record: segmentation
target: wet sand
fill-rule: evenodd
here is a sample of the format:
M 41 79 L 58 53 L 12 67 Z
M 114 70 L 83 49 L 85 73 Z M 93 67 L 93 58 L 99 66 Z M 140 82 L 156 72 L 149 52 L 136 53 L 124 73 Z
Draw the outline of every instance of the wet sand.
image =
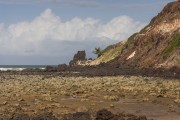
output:
M 59 120 L 63 116 L 70 113 L 81 112 L 87 112 L 94 113 L 99 110 L 106 109 L 110 111 L 115 114 L 121 113 L 139 115 L 137 116 L 145 115 L 148 119 L 163 120 L 180 120 L 180 80 L 176 79 L 166 79 L 155 77 L 128 76 L 104 77 L 65 77 L 55 76 L 33 75 L 14 75 L 2 74 L 0 78 L 0 114 L 4 116 L 11 116 L 16 113 L 24 113 L 32 116 L 39 113 L 46 112 L 52 112 Z

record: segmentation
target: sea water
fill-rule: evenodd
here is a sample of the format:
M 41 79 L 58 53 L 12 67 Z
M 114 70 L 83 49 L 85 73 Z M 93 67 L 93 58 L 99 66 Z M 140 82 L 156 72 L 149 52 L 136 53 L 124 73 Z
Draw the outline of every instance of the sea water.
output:
M 38 68 L 39 69 L 43 69 L 47 68 L 45 67 L 49 65 L 47 65 L 0 65 L 0 71 L 5 71 L 12 70 L 17 71 L 21 71 L 28 68 L 34 69 Z M 55 65 L 51 65 L 49 66 L 53 66 Z

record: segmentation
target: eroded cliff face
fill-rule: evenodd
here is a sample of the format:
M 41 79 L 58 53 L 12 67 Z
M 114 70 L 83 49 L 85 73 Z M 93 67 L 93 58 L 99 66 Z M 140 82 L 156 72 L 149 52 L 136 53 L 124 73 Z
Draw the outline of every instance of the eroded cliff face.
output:
M 176 20 L 172 20 L 172 21 L 168 23 L 169 22 L 164 21 L 158 25 L 154 27 L 155 28 L 151 31 L 154 32 L 164 34 L 168 33 L 172 33 L 173 31 L 178 29 L 179 27 L 180 29 L 180 25 L 179 22 L 180 24 L 180 19 L 174 19 Z
M 168 68 L 173 67 L 175 66 L 180 68 L 180 1 L 175 1 L 177 2 L 172 2 L 166 5 L 164 9 L 155 17 L 153 18 L 149 24 L 138 33 L 133 34 L 124 44 L 121 44 L 118 46 L 122 48 L 117 52 L 119 53 L 113 60 L 109 60 L 111 64 L 117 64 L 125 66 L 138 67 L 146 68 L 150 67 L 154 67 L 156 68 L 161 67 Z M 113 49 L 115 48 L 111 48 L 111 52 Z M 106 52 L 108 54 L 110 50 Z M 102 61 L 97 61 L 100 62 Z
M 179 64 L 180 58 L 179 59 L 180 53 L 179 45 L 180 41 L 180 20 L 175 20 L 171 22 L 173 23 L 162 23 L 156 26 L 150 26 L 145 30 L 146 31 L 141 33 L 137 33 L 133 38 L 129 39 L 124 47 L 124 49 L 122 49 L 122 53 L 118 56 L 118 62 L 127 65 L 131 66 L 148 67 L 166 67 L 179 66 L 180 68 L 180 62 Z

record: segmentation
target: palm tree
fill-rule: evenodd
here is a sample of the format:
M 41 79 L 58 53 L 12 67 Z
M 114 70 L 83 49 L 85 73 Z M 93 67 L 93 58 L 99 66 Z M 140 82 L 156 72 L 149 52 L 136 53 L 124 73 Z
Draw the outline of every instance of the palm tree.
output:
M 93 51 L 93 53 L 98 55 L 99 58 L 102 54 L 101 53 L 101 48 L 99 46 L 97 49 L 96 47 Z

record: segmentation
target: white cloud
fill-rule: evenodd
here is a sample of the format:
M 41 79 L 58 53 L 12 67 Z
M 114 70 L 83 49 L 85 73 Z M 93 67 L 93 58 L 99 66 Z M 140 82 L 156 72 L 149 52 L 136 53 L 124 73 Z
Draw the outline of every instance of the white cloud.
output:
M 0 54 L 3 55 L 34 55 L 57 56 L 57 55 L 61 56 L 61 54 L 64 56 L 71 56 L 75 51 L 73 50 L 84 49 L 89 50 L 89 51 L 95 47 L 100 46 L 106 45 L 111 43 L 115 43 L 126 38 L 133 33 L 139 31 L 145 24 L 138 22 L 127 16 L 123 16 L 117 17 L 106 23 L 103 23 L 102 21 L 92 18 L 83 19 L 76 17 L 71 20 L 67 21 L 63 21 L 60 17 L 55 15 L 51 10 L 52 9 L 47 9 L 37 17 L 30 21 L 25 21 L 9 25 L 0 24 Z
M 138 29 L 142 28 L 143 24 L 139 22 L 135 21 L 131 18 L 127 16 L 119 16 L 121 17 L 117 17 L 113 19 L 109 22 L 100 26 L 99 29 L 98 34 L 96 34 L 100 37 L 105 37 L 115 40 L 125 39 L 127 36 L 128 35 L 134 32 L 140 30 Z

